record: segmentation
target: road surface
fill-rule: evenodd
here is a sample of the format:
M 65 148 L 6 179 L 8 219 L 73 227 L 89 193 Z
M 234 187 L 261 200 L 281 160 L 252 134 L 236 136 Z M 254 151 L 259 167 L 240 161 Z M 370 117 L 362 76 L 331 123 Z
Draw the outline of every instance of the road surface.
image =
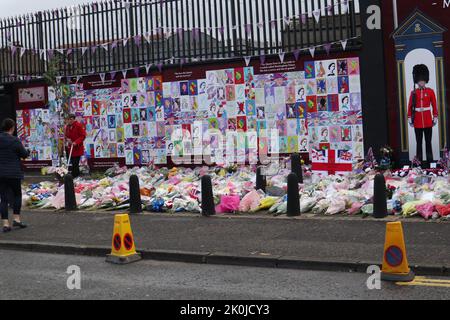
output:
M 71 256 L 0 250 L 0 299 L 183 299 L 193 300 L 214 299 L 240 300 L 269 299 L 441 299 L 450 300 L 450 279 L 442 279 L 447 282 L 421 284 L 414 286 L 402 286 L 383 282 L 381 290 L 369 290 L 366 285 L 368 275 L 364 274 L 272 269 L 246 267 L 143 261 L 128 266 L 118 266 L 105 263 L 104 259 L 96 257 Z M 67 268 L 73 265 L 79 266 L 81 273 L 81 290 L 68 290 L 67 285 L 68 275 Z

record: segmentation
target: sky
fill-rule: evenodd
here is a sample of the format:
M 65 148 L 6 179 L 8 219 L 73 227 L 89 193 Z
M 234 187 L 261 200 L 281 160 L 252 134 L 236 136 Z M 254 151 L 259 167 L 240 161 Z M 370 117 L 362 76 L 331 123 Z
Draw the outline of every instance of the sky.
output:
M 31 13 L 43 10 L 59 8 L 77 4 L 93 2 L 93 0 L 0 0 L 0 17 L 4 18 L 21 14 Z

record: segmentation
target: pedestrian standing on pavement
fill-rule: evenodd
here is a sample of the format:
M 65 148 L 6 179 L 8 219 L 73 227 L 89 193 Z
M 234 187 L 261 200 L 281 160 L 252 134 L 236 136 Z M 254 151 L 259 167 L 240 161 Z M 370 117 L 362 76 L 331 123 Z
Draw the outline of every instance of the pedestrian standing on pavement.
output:
M 86 138 L 86 132 L 84 126 L 80 122 L 76 121 L 76 116 L 72 114 L 67 117 L 67 124 L 65 132 L 66 142 L 66 149 L 67 157 L 70 157 L 71 148 L 73 148 L 72 150 L 70 162 L 71 162 L 71 173 L 74 178 L 80 177 L 80 170 L 79 166 L 81 157 L 84 153 L 84 142 Z
M 26 150 L 18 138 L 13 135 L 15 131 L 16 127 L 14 120 L 8 118 L 3 121 L 1 125 L 0 142 L 0 210 L 3 223 L 3 232 L 10 232 L 12 229 L 9 222 L 8 203 L 9 199 L 8 194 L 11 189 L 13 196 L 12 200 L 13 214 L 13 227 L 15 227 L 23 229 L 27 227 L 24 223 L 22 223 L 20 218 L 22 202 L 22 194 L 21 183 L 24 178 L 24 175 L 21 166 L 21 159 L 29 158 L 29 151 Z

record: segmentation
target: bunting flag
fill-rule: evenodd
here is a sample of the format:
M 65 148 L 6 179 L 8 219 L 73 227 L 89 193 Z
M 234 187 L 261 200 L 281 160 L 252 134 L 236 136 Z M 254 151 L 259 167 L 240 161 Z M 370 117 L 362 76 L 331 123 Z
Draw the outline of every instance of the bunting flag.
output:
M 287 16 L 285 17 L 284 18 L 284 22 L 287 27 L 289 27 L 291 23 L 291 18 Z
M 152 34 L 164 35 L 169 36 L 178 33 L 179 37 L 183 37 L 184 32 L 192 32 L 194 40 L 199 39 L 202 31 L 210 33 L 214 30 L 218 30 L 221 35 L 223 35 L 227 26 L 221 25 L 222 26 L 216 25 L 214 26 L 207 26 L 191 28 L 168 26 L 159 26 L 137 35 L 131 36 L 127 38 L 118 40 L 114 40 L 101 46 L 106 50 L 107 46 L 111 45 L 112 49 L 116 48 L 118 41 L 122 42 L 123 46 L 127 45 L 129 40 L 134 39 L 136 45 L 140 46 L 144 38 L 150 43 Z M 325 9 L 324 16 L 332 16 L 336 13 L 341 14 L 348 14 L 350 7 L 349 2 L 354 0 L 340 0 L 335 3 L 324 7 L 299 14 L 295 14 L 291 16 L 283 16 L 269 21 L 269 27 L 272 29 L 276 29 L 279 23 L 288 26 L 292 25 L 292 21 L 299 18 L 303 24 L 307 23 L 307 19 L 312 16 L 318 24 L 322 15 L 322 10 Z M 233 30 L 236 30 L 243 27 L 248 35 L 255 27 L 263 30 L 266 25 L 266 20 L 263 19 L 250 24 L 246 22 L 241 24 L 230 26 Z M 82 50 L 85 52 L 90 49 L 95 52 L 95 47 L 91 48 L 77 47 L 58 49 L 57 50 L 61 53 L 71 50 Z M 129 10 L 133 2 L 129 1 L 124 2 L 124 7 Z M 11 43 L 11 32 L 7 30 L 6 35 L 7 40 Z M 10 43 L 11 50 L 15 53 L 14 44 Z M 36 48 L 25 48 L 25 50 L 33 51 Z M 95 8 L 99 4 L 94 4 Z
M 343 0 L 342 3 L 342 7 L 341 5 L 342 10 L 342 14 L 347 14 L 348 12 L 349 7 L 348 4 L 348 0 Z
M 25 48 L 21 48 L 20 51 L 20 57 L 22 58 L 26 51 L 26 49 Z
M 140 69 L 139 67 L 135 67 L 134 70 L 134 74 L 135 72 L 136 77 L 139 77 Z
M 315 10 L 313 13 L 313 15 L 316 21 L 317 24 L 320 20 L 321 13 L 320 10 Z
M 67 56 L 70 56 L 72 54 L 73 50 L 72 49 L 68 49 L 66 53 Z
M 302 24 L 306 24 L 307 20 L 307 18 L 306 14 L 301 14 L 301 18 Z
M 83 47 L 82 50 L 82 56 L 84 56 L 88 49 L 88 47 Z
M 296 51 L 295 49 L 293 53 L 294 55 L 295 61 L 298 61 L 301 51 L 300 49 L 296 49 Z
M 272 20 L 270 23 L 272 29 L 275 29 L 277 25 L 277 21 L 276 20 Z
M 100 73 L 99 75 L 102 82 L 103 83 L 105 83 L 106 74 L 104 73 Z
M 178 39 L 181 41 L 183 41 L 184 34 L 184 30 L 183 28 L 179 28 L 177 29 Z
M 333 5 L 329 5 L 328 7 L 327 5 L 327 12 L 328 16 L 332 16 L 333 14 L 333 10 L 334 6 Z
M 52 49 L 48 49 L 50 50 L 47 50 L 47 54 L 48 60 L 52 60 L 52 59 L 54 55 L 54 51 Z
M 134 42 L 136 46 L 140 47 L 141 43 L 141 39 L 142 40 L 140 35 L 138 35 L 134 37 Z
M 107 44 L 103 44 L 101 45 L 102 47 L 105 51 L 109 51 L 109 44 L 105 43 Z
M 110 72 L 110 76 L 111 80 L 115 80 L 117 74 L 114 70 L 113 72 Z
M 345 51 L 349 40 L 352 40 L 360 38 L 360 36 L 341 40 L 330 43 L 313 46 L 309 48 L 298 48 L 289 52 L 283 52 L 277 53 L 281 62 L 284 62 L 286 53 L 292 53 L 297 62 L 302 51 L 309 51 L 312 58 L 315 58 L 315 53 L 317 48 L 324 48 L 328 55 L 329 54 L 333 44 L 341 45 L 344 51 Z M 125 79 L 129 70 L 137 70 L 136 75 L 139 75 L 139 68 L 145 68 L 148 75 L 153 64 L 144 64 L 133 69 L 119 70 L 111 72 L 111 79 L 115 77 L 117 72 L 121 71 L 124 79 Z M 183 58 L 177 58 L 173 57 L 169 59 L 163 60 L 158 64 L 156 66 L 161 73 L 164 63 L 170 63 L 175 64 L 176 60 L 178 60 L 181 66 L 185 64 L 187 60 Z M 245 61 L 246 66 L 249 66 L 252 58 L 259 58 L 261 64 L 266 64 L 266 57 L 264 53 L 258 56 L 246 56 L 242 57 Z M 54 51 L 58 51 L 61 49 L 51 49 L 47 50 L 43 49 L 33 49 L 34 52 L 42 57 L 46 54 L 48 58 L 53 56 Z M 27 48 L 20 48 L 11 45 L 9 47 L 13 55 L 19 48 L 22 57 Z M 90 76 L 95 74 L 95 70 L 89 73 L 81 76 L 82 77 Z M 190 61 L 196 62 L 202 60 L 194 56 Z M 16 75 L 12 74 L 12 76 L 25 78 L 28 74 Z M 83 56 L 90 47 L 83 47 L 82 50 Z M 78 77 L 81 75 L 68 76 L 68 79 Z M 218 58 L 214 60 L 227 60 L 227 58 Z M 71 54 L 72 50 L 71 49 L 66 51 L 66 53 Z M 42 78 L 42 76 L 32 76 L 32 78 Z M 107 44 L 103 44 L 102 46 Z
M 251 60 L 251 56 L 245 56 L 244 58 L 247 68 L 250 64 Z
M 325 52 L 326 50 L 327 55 L 329 55 L 332 45 L 331 43 L 327 43 L 329 44 L 325 44 L 324 46 Z
M 195 41 L 199 41 L 198 40 L 200 36 L 200 29 L 198 28 L 193 28 L 192 31 L 193 40 Z
M 150 44 L 151 42 L 151 34 L 147 32 L 144 36 L 144 38 L 146 41 L 146 42 Z
M 61 76 L 57 76 L 56 79 L 56 83 L 59 85 L 61 83 L 62 77 Z
M 260 56 L 260 63 L 261 65 L 265 64 L 266 58 L 267 57 L 263 54 L 261 55 Z

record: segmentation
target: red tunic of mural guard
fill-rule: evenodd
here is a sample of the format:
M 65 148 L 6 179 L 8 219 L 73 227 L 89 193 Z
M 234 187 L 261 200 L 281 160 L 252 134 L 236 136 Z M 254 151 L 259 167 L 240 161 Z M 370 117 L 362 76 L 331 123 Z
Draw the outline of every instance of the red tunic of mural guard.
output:
M 422 89 L 416 89 L 415 91 L 417 104 L 414 124 L 414 128 L 420 129 L 433 127 L 433 117 L 436 118 L 438 117 L 438 112 L 435 92 L 430 88 L 426 88 Z M 413 90 L 410 97 L 408 111 L 408 117 L 410 121 L 412 117 L 412 99 L 414 92 Z

